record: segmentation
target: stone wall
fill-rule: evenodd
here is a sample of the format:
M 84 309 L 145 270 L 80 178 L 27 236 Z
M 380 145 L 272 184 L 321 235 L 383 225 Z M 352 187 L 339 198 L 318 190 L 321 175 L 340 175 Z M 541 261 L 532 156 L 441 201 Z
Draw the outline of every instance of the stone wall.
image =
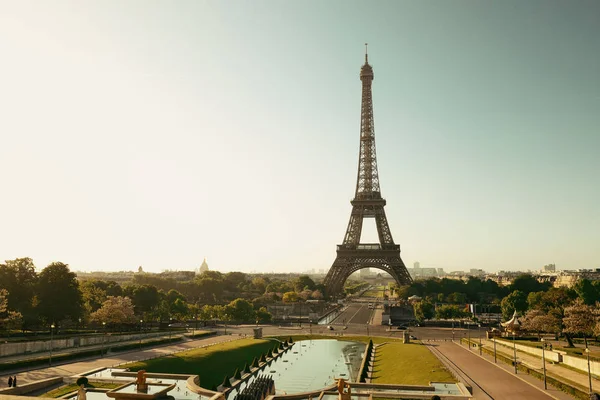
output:
M 133 340 L 146 339 L 152 337 L 166 335 L 163 333 L 155 334 L 138 334 L 108 335 L 102 335 L 65 338 L 49 340 L 43 340 L 20 342 L 4 343 L 0 344 L 0 357 L 19 355 L 32 353 L 49 352 L 52 343 L 53 350 L 58 350 L 95 345 L 108 344 L 118 342 Z
M 582 371 L 587 374 L 588 370 L 587 362 L 587 358 L 578 357 L 574 356 L 567 355 L 563 355 L 563 364 L 564 364 Z M 590 360 L 590 369 L 592 374 L 596 376 L 600 376 L 600 362 L 596 361 Z
M 515 345 L 516 349 L 525 353 L 537 356 L 541 358 L 542 356 L 542 349 L 519 344 L 518 345 L 518 341 Z M 554 351 L 546 350 L 545 353 L 546 360 L 556 362 L 561 362 L 563 357 L 562 355 Z M 495 340 L 497 345 L 501 345 L 507 347 L 511 349 L 513 348 L 513 343 L 508 341 L 500 340 Z

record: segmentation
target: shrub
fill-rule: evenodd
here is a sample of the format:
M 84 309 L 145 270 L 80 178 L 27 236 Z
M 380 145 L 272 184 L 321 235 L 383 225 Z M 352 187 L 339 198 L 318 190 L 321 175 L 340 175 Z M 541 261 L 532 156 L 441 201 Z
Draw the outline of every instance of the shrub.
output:
M 87 377 L 79 377 L 76 382 L 77 386 L 81 386 L 82 385 L 87 386 L 89 381 Z

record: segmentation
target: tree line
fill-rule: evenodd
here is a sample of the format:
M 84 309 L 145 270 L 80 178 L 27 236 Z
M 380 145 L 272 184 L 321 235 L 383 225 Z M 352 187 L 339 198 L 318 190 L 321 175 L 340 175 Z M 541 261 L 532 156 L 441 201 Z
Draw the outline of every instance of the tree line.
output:
M 572 336 L 577 335 L 585 337 L 600 336 L 600 281 L 591 281 L 587 279 L 579 279 L 571 288 L 563 287 L 553 287 L 550 282 L 540 282 L 531 274 L 524 274 L 515 278 L 510 285 L 502 286 L 489 279 L 484 280 L 473 276 L 466 281 L 434 278 L 416 281 L 409 285 L 395 288 L 401 300 L 413 295 L 423 298 L 413 303 L 415 316 L 418 320 L 433 319 L 456 319 L 472 317 L 465 305 L 472 303 L 480 305 L 479 310 L 486 309 L 491 312 L 497 311 L 501 312 L 503 321 L 509 320 L 515 314 L 521 318 L 524 329 L 538 334 L 543 332 L 561 334 L 572 344 Z
M 51 324 L 59 324 L 63 327 L 75 327 L 87 324 L 107 324 L 112 327 L 136 325 L 140 322 L 158 321 L 169 322 L 185 320 L 209 321 L 214 319 L 241 322 L 269 322 L 271 318 L 265 306 L 277 302 L 298 302 L 323 299 L 323 286 L 305 275 L 290 279 L 248 275 L 240 272 L 221 273 L 216 271 L 207 271 L 200 275 L 189 272 L 155 274 L 147 273 L 136 273 L 128 283 L 97 279 L 79 280 L 66 263 L 56 262 L 50 264 L 38 273 L 31 258 L 20 258 L 0 264 L 0 330 L 26 330 L 46 328 Z

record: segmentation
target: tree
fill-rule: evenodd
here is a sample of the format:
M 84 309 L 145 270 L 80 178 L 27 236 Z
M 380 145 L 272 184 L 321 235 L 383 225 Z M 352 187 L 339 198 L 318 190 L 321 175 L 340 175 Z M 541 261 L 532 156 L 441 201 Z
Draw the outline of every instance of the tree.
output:
M 8 291 L 5 289 L 0 289 L 0 329 L 10 330 L 16 327 L 21 323 L 22 319 L 21 313 L 9 310 L 8 309 Z
M 470 314 L 459 307 L 455 305 L 443 305 L 439 306 L 435 309 L 436 319 L 453 319 L 464 318 L 470 315 Z
M 83 300 L 76 274 L 70 271 L 68 265 L 61 262 L 53 262 L 40 272 L 37 287 L 37 294 L 39 302 L 38 308 L 40 316 L 48 323 L 57 322 L 64 319 L 77 320 L 82 314 L 82 310 Z
M 599 301 L 600 301 L 600 292 L 597 291 L 597 287 L 589 280 L 584 278 L 577 281 L 573 287 L 578 296 L 584 304 L 588 305 L 592 305 Z
M 300 292 L 306 289 L 310 290 L 311 291 L 315 290 L 315 282 L 307 275 L 303 275 L 299 277 L 294 281 L 294 287 L 296 292 Z
M 267 311 L 266 307 L 261 307 L 256 313 L 256 318 L 258 319 L 259 323 L 270 323 L 272 319 L 272 314 Z
M 536 332 L 539 336 L 541 332 L 559 333 L 561 326 L 561 320 L 554 315 L 546 313 L 540 310 L 535 309 L 527 312 L 523 321 L 523 328 L 528 331 Z
M 298 302 L 298 295 L 296 292 L 292 291 L 291 291 L 283 294 L 283 302 L 288 303 Z
M 501 300 L 501 306 L 503 317 L 506 320 L 510 319 L 515 311 L 518 313 L 524 313 L 527 309 L 527 297 L 525 293 L 519 290 L 515 290 L 507 296 Z
M 523 292 L 527 295 L 532 292 L 544 291 L 548 290 L 552 285 L 548 282 L 540 283 L 536 278 L 529 274 L 523 274 L 514 279 L 514 280 L 510 286 L 510 290 L 513 292 L 516 290 Z
M 433 304 L 428 301 L 424 300 L 417 302 L 413 303 L 414 314 L 417 321 L 421 322 L 427 319 L 432 319 L 434 315 L 434 308 Z
M 35 302 L 35 287 L 38 279 L 33 262 L 32 258 L 18 258 L 14 260 L 7 260 L 5 264 L 0 264 L 0 289 L 6 289 L 8 292 L 8 307 L 16 312 L 20 312 L 23 316 L 25 326 L 29 323 L 33 323 L 36 318 L 34 311 Z
M 597 323 L 597 319 L 596 315 L 597 311 L 594 307 L 585 304 L 581 299 L 577 299 L 573 305 L 565 308 L 565 315 L 563 322 L 565 327 L 564 332 L 572 334 L 582 334 L 586 340 L 586 348 L 587 346 L 587 338 L 593 335 Z
M 135 323 L 137 319 L 135 316 L 133 303 L 130 298 L 119 296 L 108 296 L 107 300 L 103 303 L 102 307 L 90 315 L 90 319 L 95 322 L 100 323 L 104 322 L 110 325 L 118 325 Z
M 136 314 L 141 315 L 147 313 L 153 313 L 158 307 L 160 303 L 160 298 L 158 290 L 155 286 L 151 285 L 141 285 L 143 286 L 134 287 L 132 291 L 132 295 L 131 299 L 133 303 L 135 310 Z
M 254 322 L 256 315 L 252 304 L 244 299 L 239 298 L 234 300 L 227 305 L 227 314 L 229 315 L 231 320 L 242 322 Z
M 447 296 L 447 301 L 451 303 L 458 304 L 466 304 L 467 300 L 466 295 L 463 293 L 458 292 L 454 292 Z

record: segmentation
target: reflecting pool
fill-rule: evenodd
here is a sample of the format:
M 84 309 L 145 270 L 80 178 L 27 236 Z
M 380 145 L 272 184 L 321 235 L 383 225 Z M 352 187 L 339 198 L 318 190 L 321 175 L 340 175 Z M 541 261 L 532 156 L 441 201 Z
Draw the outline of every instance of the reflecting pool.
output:
M 333 384 L 335 378 L 343 378 L 350 381 L 355 381 L 359 370 L 366 345 L 360 342 L 340 341 L 333 339 L 324 339 L 320 340 L 308 340 L 296 342 L 294 346 L 274 361 L 262 368 L 260 374 L 271 375 L 274 380 L 277 394 L 291 394 L 320 389 Z M 252 378 L 239 388 L 244 389 L 246 384 L 250 384 L 254 378 Z

